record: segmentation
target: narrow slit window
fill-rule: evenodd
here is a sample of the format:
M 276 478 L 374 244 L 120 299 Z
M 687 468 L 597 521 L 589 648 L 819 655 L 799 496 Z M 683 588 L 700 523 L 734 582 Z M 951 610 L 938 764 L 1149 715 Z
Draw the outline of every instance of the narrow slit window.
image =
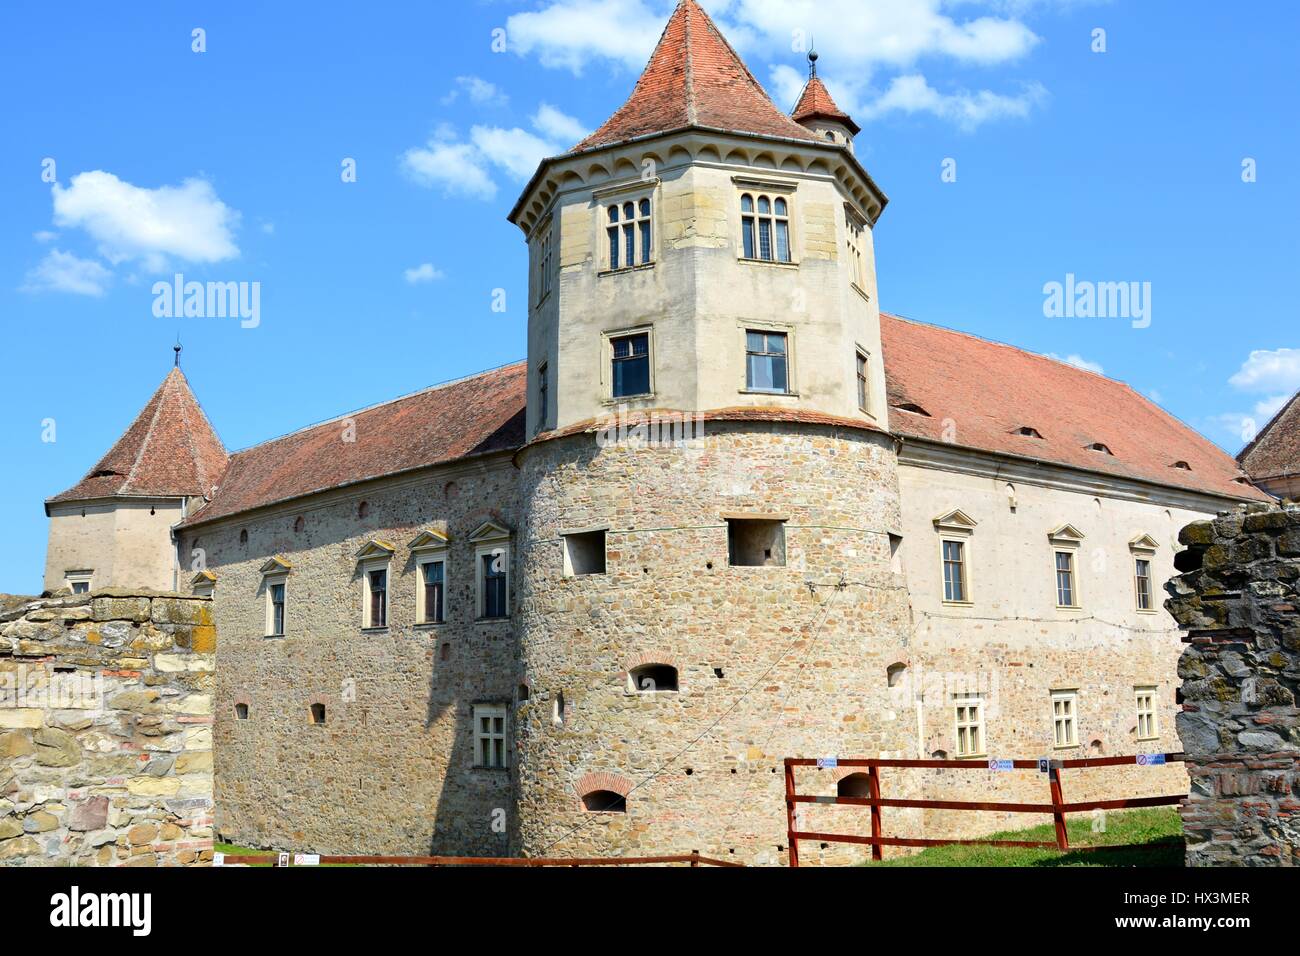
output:
M 858 409 L 866 413 L 869 408 L 869 397 L 868 358 L 866 354 L 860 351 L 856 355 L 856 382 Z

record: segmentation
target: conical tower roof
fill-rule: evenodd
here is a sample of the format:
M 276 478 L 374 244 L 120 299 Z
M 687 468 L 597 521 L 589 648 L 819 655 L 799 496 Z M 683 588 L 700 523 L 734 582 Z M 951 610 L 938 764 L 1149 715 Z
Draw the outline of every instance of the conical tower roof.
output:
M 127 430 L 78 484 L 47 501 L 52 502 L 73 501 L 109 497 L 173 497 L 208 496 L 221 478 L 228 460 L 227 453 L 201 408 L 180 368 L 174 367 Z
M 598 129 L 573 148 L 578 151 L 693 126 L 794 139 L 815 141 L 819 138 L 783 113 L 772 101 L 707 14 L 695 0 L 682 0 L 669 20 L 659 42 L 627 102 Z
M 830 119 L 841 123 L 849 129 L 852 134 L 856 136 L 860 129 L 850 116 L 838 107 L 819 76 L 814 72 L 807 83 L 792 114 L 792 118 L 798 123 L 809 119 L 822 118 Z

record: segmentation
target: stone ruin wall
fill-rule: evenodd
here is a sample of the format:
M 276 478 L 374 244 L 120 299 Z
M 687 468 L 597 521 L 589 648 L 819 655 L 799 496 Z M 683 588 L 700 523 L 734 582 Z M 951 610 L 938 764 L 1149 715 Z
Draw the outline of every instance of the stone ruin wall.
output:
M 110 589 L 11 604 L 0 615 L 0 866 L 208 865 L 212 858 L 212 691 L 215 667 L 216 634 L 207 598 Z
M 1188 865 L 1300 865 L 1300 712 L 1295 705 L 1300 675 L 1300 506 L 1293 503 L 1278 507 L 1256 506 L 1186 526 L 1179 539 L 1187 548 L 1175 562 L 1183 574 L 1169 583 L 1166 606 L 1187 633 L 1180 663 L 1183 708 L 1177 719 L 1192 790 L 1182 809 Z

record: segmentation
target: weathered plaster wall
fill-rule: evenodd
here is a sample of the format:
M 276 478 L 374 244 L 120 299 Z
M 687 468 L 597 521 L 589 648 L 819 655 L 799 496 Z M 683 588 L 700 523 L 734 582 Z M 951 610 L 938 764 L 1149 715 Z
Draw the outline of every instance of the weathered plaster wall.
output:
M 93 570 L 92 588 L 117 587 L 169 590 L 176 586 L 174 577 L 175 555 L 169 529 L 184 517 L 180 499 L 116 499 L 108 502 L 66 503 L 51 506 L 44 586 L 49 593 L 65 586 L 65 574 L 70 570 Z
M 215 637 L 208 600 L 133 590 L 103 590 L 87 595 L 35 601 L 0 616 L 0 862 L 9 865 L 203 865 L 212 859 L 212 701 Z
M 1187 633 L 1187 645 L 1179 665 L 1184 705 L 1177 724 L 1193 786 L 1183 812 L 1188 865 L 1297 865 L 1300 861 L 1300 712 L 1296 704 L 1300 677 L 1300 506 L 1255 506 L 1184 527 L 1180 539 L 1188 548 L 1177 561 L 1184 574 L 1170 582 L 1167 607 Z

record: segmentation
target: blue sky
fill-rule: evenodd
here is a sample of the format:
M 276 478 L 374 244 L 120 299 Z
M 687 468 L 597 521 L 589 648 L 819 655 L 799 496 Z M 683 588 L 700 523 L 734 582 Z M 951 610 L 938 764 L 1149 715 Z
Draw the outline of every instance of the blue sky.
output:
M 178 332 L 187 376 L 227 447 L 235 450 L 339 413 L 524 356 L 525 245 L 505 216 L 540 154 L 565 149 L 622 104 L 674 4 L 666 0 L 419 3 L 86 2 L 4 5 L 0 23 L 0 306 L 6 355 L 0 425 L 0 514 L 9 544 L 0 556 L 0 591 L 38 593 L 47 530 L 41 500 L 75 483 L 125 428 L 167 372 Z M 788 110 L 806 71 L 800 38 L 815 36 L 827 85 L 863 125 L 856 151 L 892 201 L 875 232 L 882 308 L 1105 369 L 1235 453 L 1247 428 L 1300 386 L 1300 341 L 1292 292 L 1300 253 L 1296 41 L 1300 15 L 1290 2 L 1241 9 L 1222 3 L 927 0 L 705 0 L 756 75 Z M 260 282 L 260 320 L 156 317 L 152 284 L 179 271 L 189 280 Z M 1121 318 L 1045 318 L 1043 285 L 1072 274 L 1081 280 L 1151 283 L 1149 327 Z M 356 182 L 342 181 L 345 161 L 355 160 Z M 505 290 L 506 311 L 492 311 L 495 290 Z M 947 159 L 955 160 L 956 182 L 941 177 Z

